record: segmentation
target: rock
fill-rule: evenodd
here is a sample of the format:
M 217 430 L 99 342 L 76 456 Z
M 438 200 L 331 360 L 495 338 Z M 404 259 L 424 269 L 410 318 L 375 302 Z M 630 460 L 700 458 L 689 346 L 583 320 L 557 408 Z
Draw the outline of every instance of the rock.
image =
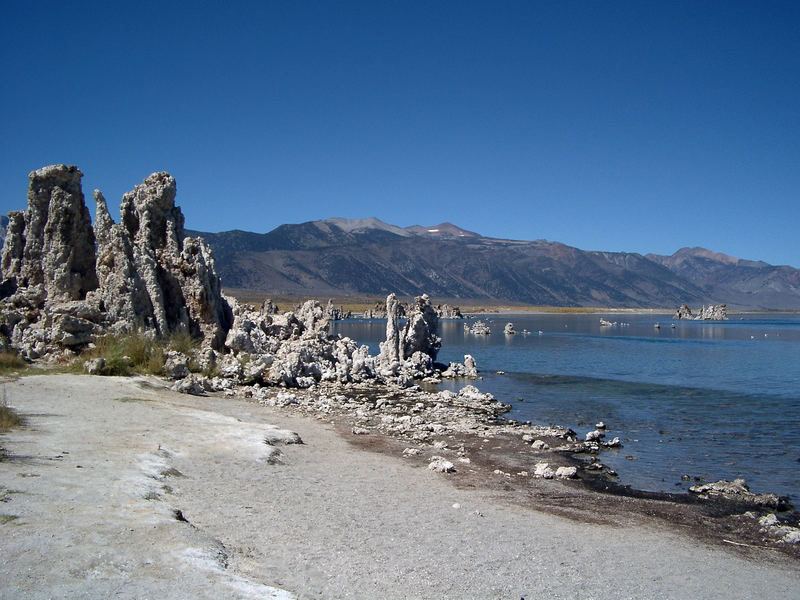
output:
M 105 367 L 105 359 L 101 357 L 99 358 L 91 359 L 84 362 L 83 366 L 84 372 L 90 375 L 100 375 Z
M 470 328 L 465 324 L 465 329 L 466 331 L 475 335 L 491 335 L 491 330 L 489 326 L 486 322 L 482 321 L 476 321 Z
M 598 430 L 604 430 L 606 429 L 606 425 L 602 420 L 595 425 L 595 428 Z
M 554 479 L 555 473 L 548 463 L 544 462 L 540 462 L 535 464 L 533 476 L 548 479 Z
M 693 313 L 688 305 L 684 303 L 677 310 L 673 317 L 675 319 L 693 319 L 694 317 Z
M 403 360 L 403 347 L 401 343 L 401 331 L 398 323 L 399 317 L 397 296 L 392 293 L 386 298 L 386 310 L 387 320 L 385 341 L 380 344 L 380 353 L 378 359 L 379 363 L 389 369 Z
M 510 323 L 510 322 L 505 325 L 504 330 L 504 334 L 507 335 L 513 335 L 517 333 L 514 329 L 513 323 Z
M 577 468 L 574 466 L 563 466 L 557 468 L 555 472 L 555 477 L 559 479 L 571 479 L 577 477 Z
M 478 372 L 475 359 L 470 355 L 464 355 L 464 364 L 451 362 L 446 370 L 440 373 L 441 377 L 446 378 L 478 378 Z
M 541 440 L 534 440 L 531 445 L 534 450 L 542 451 L 547 450 L 551 447 L 548 444 Z
M 601 431 L 597 429 L 587 433 L 584 440 L 588 442 L 600 440 L 606 435 Z
M 800 544 L 800 529 L 794 528 L 786 534 L 779 540 L 784 543 L 795 544 Z
M 713 483 L 691 486 L 689 492 L 697 494 L 702 498 L 724 498 L 748 504 L 781 510 L 785 510 L 790 506 L 788 498 L 770 494 L 756 494 L 750 491 L 744 479 L 736 479 L 733 481 L 721 480 Z
M 260 311 L 260 314 L 265 316 L 270 315 L 275 315 L 279 313 L 278 306 L 273 303 L 271 299 L 268 298 L 263 301 Z
M 182 379 L 189 376 L 190 371 L 188 366 L 189 358 L 185 355 L 179 352 L 173 351 L 168 351 L 163 370 L 166 377 L 170 379 L 177 380 Z
M 455 467 L 453 463 L 440 456 L 433 456 L 428 466 L 428 469 L 438 472 L 445 473 L 452 473 L 456 471 Z
M 427 295 L 416 297 L 409 313 L 408 320 L 402 328 L 399 326 L 400 307 L 395 294 L 390 294 L 386 300 L 387 323 L 385 341 L 380 343 L 380 352 L 375 362 L 382 377 L 394 378 L 405 386 L 409 385 L 408 381 L 433 375 L 435 371 L 433 362 L 441 345 L 441 338 L 437 335 L 438 327 L 438 317 Z
M 115 224 L 109 215 L 106 202 L 99 190 L 95 190 L 94 195 L 97 207 L 94 231 L 97 242 L 97 265 L 98 289 L 92 293 L 98 304 L 106 310 L 112 329 L 123 332 L 153 328 L 153 306 L 135 262 L 132 241 L 121 225 Z
M 333 304 L 333 300 L 329 299 L 328 303 L 325 310 L 325 318 L 330 321 L 340 320 L 351 317 L 351 312 L 345 312 L 342 307 L 336 308 Z
M 775 514 L 770 514 L 760 517 L 758 521 L 761 527 L 770 527 L 775 526 L 779 524 L 779 520 Z
M 152 306 L 152 320 L 159 336 L 179 331 L 201 336 L 214 348 L 221 348 L 232 320 L 231 308 L 221 294 L 221 286 L 210 249 L 201 238 L 184 238 L 184 218 L 180 209 L 174 203 L 176 192 L 175 180 L 166 171 L 152 174 L 123 197 L 121 207 L 121 223 L 132 244 L 134 261 Z
M 435 360 L 441 345 L 441 339 L 438 335 L 438 317 L 431 304 L 430 299 L 426 293 L 415 298 L 402 333 L 402 341 L 403 357 L 410 357 L 416 352 L 420 352 Z
M 614 437 L 611 441 L 607 442 L 603 442 L 602 444 L 604 447 L 613 448 L 622 447 L 622 444 L 619 437 Z
M 182 393 L 199 396 L 205 394 L 205 387 L 202 379 L 194 375 L 190 375 L 176 382 L 170 389 Z
M 451 307 L 446 304 L 441 305 L 437 305 L 435 309 L 437 314 L 439 318 L 444 319 L 463 319 L 464 317 L 460 310 L 460 308 L 456 306 Z
M 85 299 L 87 293 L 97 287 L 95 268 L 95 241 L 88 209 L 85 205 L 80 183 L 82 174 L 76 167 L 61 164 L 44 167 L 29 174 L 28 206 L 24 214 L 12 213 L 9 217 L 9 230 L 2 258 L 3 280 L 13 280 L 16 290 L 42 285 L 47 299 L 53 302 Z
M 468 354 L 464 356 L 464 366 L 466 373 L 466 377 L 477 377 L 478 375 L 477 365 L 475 359 L 470 355 Z
M 97 331 L 96 325 L 91 321 L 67 314 L 53 315 L 50 337 L 51 342 L 67 347 L 80 346 L 85 345 L 92 341 Z
M 719 305 L 714 305 L 702 306 L 694 320 L 728 320 L 726 304 L 721 304 Z
M 123 197 L 119 226 L 112 221 L 103 195 L 96 190 L 97 218 L 93 228 L 80 186 L 81 172 L 75 167 L 55 165 L 31 172 L 27 211 L 11 213 L 2 259 L 3 282 L 1 311 L 5 323 L 13 322 L 6 334 L 10 344 L 24 356 L 58 356 L 65 348 L 78 350 L 102 333 L 139 331 L 165 336 L 178 331 L 202 338 L 208 346 L 220 349 L 232 321 L 231 308 L 223 297 L 209 247 L 202 240 L 184 237 L 182 212 L 174 205 L 175 181 L 166 173 L 154 173 Z M 14 315 L 19 306 L 28 309 L 21 320 Z

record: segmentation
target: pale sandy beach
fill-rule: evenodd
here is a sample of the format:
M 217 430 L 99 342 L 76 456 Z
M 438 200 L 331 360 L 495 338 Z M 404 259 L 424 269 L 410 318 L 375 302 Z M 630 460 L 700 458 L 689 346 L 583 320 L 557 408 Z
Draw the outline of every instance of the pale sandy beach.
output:
M 184 396 L 162 389 L 159 380 L 54 375 L 28 377 L 4 383 L 6 400 L 28 419 L 28 426 L 0 437 L 8 456 L 0 462 L 0 598 L 498 598 L 796 598 L 800 592 L 800 570 L 796 561 L 775 551 L 711 544 L 670 530 L 665 523 L 637 520 L 587 523 L 508 503 L 487 488 L 454 486 L 450 475 L 435 473 L 402 458 L 355 448 L 331 424 L 238 399 Z

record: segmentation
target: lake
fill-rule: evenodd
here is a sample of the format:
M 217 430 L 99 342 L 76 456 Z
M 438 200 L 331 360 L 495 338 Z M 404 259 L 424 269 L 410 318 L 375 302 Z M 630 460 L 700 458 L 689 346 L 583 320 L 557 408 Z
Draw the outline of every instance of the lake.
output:
M 625 447 L 602 452 L 600 460 L 618 472 L 620 482 L 642 490 L 675 492 L 688 489 L 696 477 L 708 481 L 744 477 L 753 491 L 788 495 L 800 502 L 800 314 L 733 314 L 728 322 L 672 321 L 669 315 L 637 314 L 531 314 L 488 317 L 492 335 L 481 336 L 465 333 L 462 325 L 473 320 L 442 320 L 439 327 L 443 342 L 438 361 L 463 361 L 464 354 L 473 354 L 483 379 L 474 384 L 514 407 L 506 417 L 538 424 L 557 424 L 572 428 L 582 437 L 601 419 L 608 425 L 608 437 L 620 436 Z M 347 320 L 332 323 L 332 330 L 368 345 L 374 355 L 385 336 L 385 320 Z M 440 389 L 461 389 L 468 381 L 444 381 Z M 504 336 L 503 327 L 510 321 L 520 334 Z M 601 327 L 601 318 L 616 324 Z M 693 478 L 689 483 L 681 479 L 685 474 Z

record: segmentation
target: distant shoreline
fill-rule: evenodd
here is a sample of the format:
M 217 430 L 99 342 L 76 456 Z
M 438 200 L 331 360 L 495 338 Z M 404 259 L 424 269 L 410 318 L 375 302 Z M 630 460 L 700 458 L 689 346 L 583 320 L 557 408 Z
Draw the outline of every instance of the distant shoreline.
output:
M 433 305 L 441 305 L 458 306 L 464 315 L 486 316 L 491 315 L 569 314 L 636 314 L 673 315 L 678 307 L 654 307 L 650 308 L 632 307 L 583 307 L 528 305 L 505 301 L 488 299 L 440 298 L 431 296 Z M 278 294 L 266 291 L 236 288 L 224 288 L 223 293 L 232 296 L 241 302 L 259 305 L 269 298 L 282 310 L 290 310 L 308 300 L 318 300 L 323 306 L 331 299 L 335 307 L 341 308 L 346 312 L 362 313 L 366 310 L 374 309 L 376 304 L 385 301 L 385 296 L 344 296 L 319 294 L 297 295 Z M 800 308 L 796 310 L 742 310 L 729 308 L 728 314 L 800 314 Z M 397 296 L 401 302 L 408 302 L 414 298 L 410 296 Z

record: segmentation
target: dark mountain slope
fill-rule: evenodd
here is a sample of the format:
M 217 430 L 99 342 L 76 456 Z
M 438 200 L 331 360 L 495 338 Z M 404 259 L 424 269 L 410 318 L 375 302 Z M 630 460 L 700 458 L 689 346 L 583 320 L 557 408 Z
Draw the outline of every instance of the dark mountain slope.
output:
M 648 254 L 647 258 L 668 268 L 678 275 L 706 290 L 710 297 L 724 299 L 730 304 L 739 305 L 759 309 L 800 309 L 800 270 L 787 266 L 773 266 L 764 262 L 740 259 L 696 247 L 682 249 L 670 256 Z
M 400 228 L 372 219 L 354 220 L 331 219 L 297 225 L 283 225 L 264 235 L 233 231 L 216 234 L 186 232 L 204 236 L 214 249 L 218 269 L 226 286 L 256 289 L 285 294 L 350 294 L 369 295 L 396 292 L 403 295 L 426 293 L 436 296 L 507 300 L 546 305 L 624 306 L 643 307 L 679 305 L 682 301 L 697 304 L 707 300 L 705 291 L 661 265 L 638 254 L 591 252 L 544 240 L 525 242 L 487 238 L 446 223 L 437 226 Z
M 426 293 L 441 297 L 507 300 L 541 305 L 586 306 L 673 307 L 685 302 L 694 305 L 726 302 L 731 308 L 800 309 L 800 270 L 739 259 L 699 248 L 683 249 L 670 256 L 588 251 L 541 239 L 529 242 L 487 238 L 448 223 L 428 227 L 416 226 L 402 228 L 371 218 L 351 220 L 338 218 L 292 225 L 283 225 L 264 235 L 234 230 L 217 234 L 186 232 L 205 237 L 213 249 L 224 285 L 283 294 L 348 295 L 382 295 L 393 291 L 405 296 Z

